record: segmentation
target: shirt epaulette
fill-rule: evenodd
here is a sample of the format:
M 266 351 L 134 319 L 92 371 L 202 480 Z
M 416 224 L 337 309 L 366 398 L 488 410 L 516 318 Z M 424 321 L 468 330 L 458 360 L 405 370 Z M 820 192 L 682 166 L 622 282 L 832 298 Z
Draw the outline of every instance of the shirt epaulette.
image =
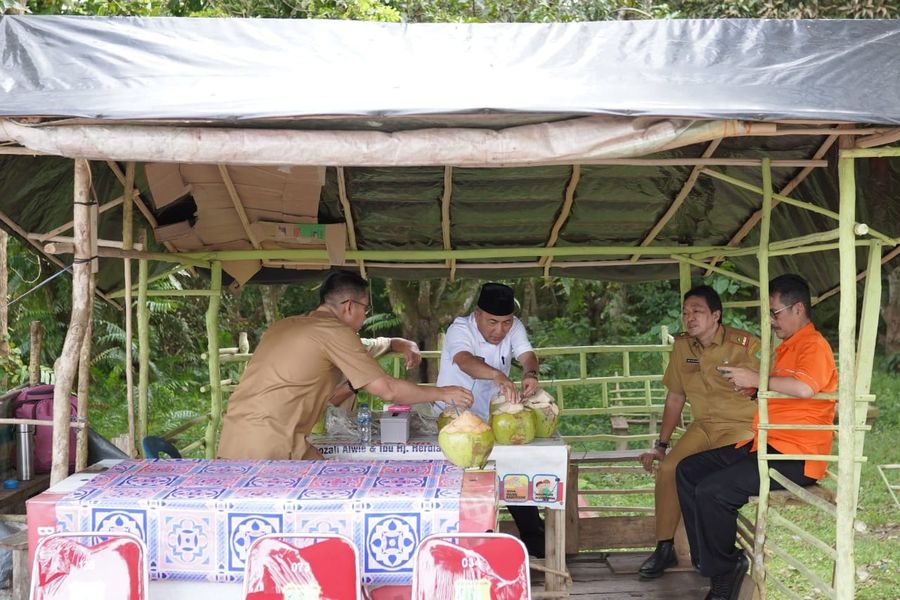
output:
M 681 332 L 674 336 L 675 341 L 683 340 L 687 340 L 691 339 L 691 336 L 686 332 Z
M 747 347 L 749 345 L 751 338 L 750 334 L 740 331 L 732 330 L 728 329 L 730 330 L 726 330 L 726 339 L 728 342 L 736 344 L 743 347 Z

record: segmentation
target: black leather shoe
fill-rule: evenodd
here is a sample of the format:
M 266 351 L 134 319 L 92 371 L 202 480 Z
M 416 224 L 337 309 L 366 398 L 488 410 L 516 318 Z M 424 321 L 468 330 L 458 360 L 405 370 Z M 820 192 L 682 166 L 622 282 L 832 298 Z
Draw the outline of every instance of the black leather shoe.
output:
M 711 579 L 711 589 L 704 600 L 738 600 L 743 579 L 749 567 L 749 560 L 746 556 L 743 551 L 740 551 L 738 561 L 732 572 L 723 575 L 713 576 Z
M 664 573 L 665 569 L 676 566 L 678 561 L 676 556 L 673 542 L 669 541 L 659 541 L 652 555 L 640 566 L 639 574 L 642 578 L 651 579 L 661 577 Z

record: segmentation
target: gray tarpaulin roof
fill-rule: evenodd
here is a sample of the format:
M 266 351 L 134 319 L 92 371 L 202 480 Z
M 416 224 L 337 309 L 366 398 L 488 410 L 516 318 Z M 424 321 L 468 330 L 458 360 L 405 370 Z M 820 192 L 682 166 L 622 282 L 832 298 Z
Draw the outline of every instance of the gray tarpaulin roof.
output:
M 472 115 L 476 125 L 485 114 L 508 113 L 496 123 L 515 123 L 535 119 L 528 114 L 659 116 L 754 120 L 805 119 L 900 124 L 900 26 L 894 21 L 667 20 L 556 24 L 393 24 L 345 21 L 234 19 L 5 17 L 0 22 L 2 115 L 72 116 L 107 119 L 206 119 L 222 122 L 317 116 L 385 117 L 439 115 Z
M 803 175 L 801 165 L 776 166 L 773 186 L 777 192 L 791 183 L 790 196 L 818 206 L 837 210 L 836 144 L 825 129 L 833 126 L 861 128 L 860 136 L 887 134 L 900 123 L 900 21 L 619 21 L 575 24 L 443 24 L 433 25 L 260 19 L 0 17 L 0 144 L 95 161 L 140 161 L 138 183 L 160 226 L 188 223 L 204 248 L 250 248 L 247 239 L 223 239 L 237 217 L 226 217 L 231 202 L 208 181 L 190 184 L 191 193 L 164 207 L 151 193 L 142 163 L 228 163 L 252 221 L 263 213 L 274 222 L 271 204 L 255 198 L 246 171 L 257 157 L 277 178 L 279 156 L 290 157 L 292 165 L 323 168 L 317 218 L 320 223 L 352 223 L 352 233 L 359 250 L 499 249 L 554 246 L 623 246 L 622 255 L 555 257 L 549 272 L 556 275 L 630 280 L 674 276 L 674 264 L 599 265 L 631 257 L 627 249 L 641 244 L 690 180 L 694 166 L 683 161 L 708 155 L 714 158 L 808 160 L 821 157 L 828 165 Z M 51 156 L 0 156 L 0 208 L 27 231 L 44 232 L 72 218 L 70 161 Z M 650 244 L 668 246 L 724 245 L 760 207 L 759 194 L 702 174 Z M 900 236 L 900 163 L 894 159 L 858 161 L 859 220 L 892 237 Z M 772 241 L 836 228 L 831 218 L 781 203 L 773 213 Z M 837 284 L 837 253 L 775 258 L 773 271 L 797 270 L 811 279 L 817 294 Z M 482 260 L 458 260 L 459 276 L 512 277 L 544 273 L 537 259 L 517 257 L 500 260 L 517 266 L 497 271 Z M 412 277 L 447 276 L 447 267 L 371 263 L 368 273 L 376 276 Z M 122 193 L 105 162 L 94 162 L 94 183 L 101 203 Z M 762 185 L 759 166 L 733 164 L 709 167 L 755 185 Z M 264 267 L 252 281 L 304 276 L 295 270 Z M 101 235 L 118 237 L 119 216 L 104 213 Z M 738 271 L 755 277 L 755 258 L 735 258 Z M 100 287 L 120 286 L 115 268 L 104 268 Z M 640 157 L 654 160 L 642 165 L 603 160 Z M 224 230 L 208 214 L 232 219 Z M 187 149 L 206 160 L 188 160 Z M 755 244 L 755 229 L 742 244 Z M 297 213 L 279 204 L 283 216 Z

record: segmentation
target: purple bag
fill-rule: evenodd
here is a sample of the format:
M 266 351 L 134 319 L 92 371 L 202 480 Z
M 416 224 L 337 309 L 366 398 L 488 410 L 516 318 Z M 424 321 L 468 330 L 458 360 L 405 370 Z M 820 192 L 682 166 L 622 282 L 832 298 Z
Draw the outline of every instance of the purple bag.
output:
M 54 385 L 38 385 L 21 391 L 14 403 L 16 418 L 45 420 L 52 421 L 53 417 L 53 403 Z M 36 473 L 50 473 L 52 466 L 52 425 L 36 425 L 33 443 L 33 462 Z M 70 427 L 69 436 L 69 473 L 73 472 L 75 467 L 76 430 Z M 76 395 L 70 395 L 71 419 L 75 420 L 77 416 L 77 399 Z

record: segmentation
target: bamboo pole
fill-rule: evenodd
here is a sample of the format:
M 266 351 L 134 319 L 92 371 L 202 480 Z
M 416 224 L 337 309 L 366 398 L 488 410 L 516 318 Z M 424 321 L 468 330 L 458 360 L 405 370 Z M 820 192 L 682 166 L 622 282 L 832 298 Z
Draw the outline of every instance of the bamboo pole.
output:
M 124 285 L 126 292 L 124 300 L 125 310 L 124 318 L 125 332 L 124 364 L 126 384 L 126 401 L 128 425 L 129 449 L 128 454 L 132 457 L 136 456 L 136 438 L 134 400 L 133 354 L 133 307 L 131 258 L 124 258 L 123 262 L 124 276 Z M 122 246 L 124 250 L 133 250 L 133 209 L 135 165 L 132 161 L 126 164 L 125 178 L 123 192 L 122 219 Z M 128 201 L 123 200 L 128 197 Z
M 880 263 L 883 265 L 890 261 L 898 255 L 900 255 L 900 247 L 899 245 L 882 257 Z M 840 284 L 823 293 L 818 298 L 817 303 L 822 301 L 836 294 L 840 291 Z M 857 275 L 857 281 L 867 277 L 868 270 L 865 270 Z M 882 272 L 879 267 L 878 273 Z
M 94 294 L 96 286 L 96 276 L 91 272 L 87 299 L 89 304 L 87 320 L 84 337 L 79 357 L 78 374 L 77 413 L 77 421 L 86 425 L 89 405 L 91 355 L 92 351 L 92 318 L 94 306 Z M 77 473 L 87 467 L 88 459 L 88 432 L 86 426 L 76 429 L 76 454 L 75 469 Z
M 760 220 L 762 215 L 760 209 L 755 212 L 750 218 L 745 221 L 736 233 L 732 236 L 727 245 L 736 247 L 744 239 Z M 788 195 L 813 172 L 813 167 L 805 167 L 796 175 L 780 190 L 780 194 L 784 195 Z M 813 158 L 818 159 L 822 158 L 828 151 L 838 138 L 839 129 L 828 136 L 825 140 L 815 152 Z M 719 256 L 713 259 L 709 264 L 714 265 L 721 261 L 725 257 Z M 773 208 L 778 204 L 777 199 L 773 201 Z M 707 277 L 711 272 L 707 271 Z
M 855 146 L 858 148 L 870 148 L 882 145 L 890 144 L 900 140 L 900 129 L 895 128 L 887 131 L 865 137 L 857 138 Z
M 0 418 L 0 424 L 5 425 L 28 424 L 50 426 L 53 424 L 53 420 L 39 419 L 11 418 Z M 69 422 L 69 428 L 81 428 L 85 427 L 85 424 L 80 422 Z
M 71 221 L 50 230 L 46 233 L 33 235 L 33 238 L 40 242 L 46 242 L 56 237 L 69 230 L 73 227 L 73 222 Z M 121 196 L 99 206 L 99 213 L 101 214 L 122 204 L 124 200 L 124 196 Z M 29 234 L 30 239 L 33 234 Z
M 386 261 L 403 260 L 426 260 L 443 261 L 453 257 L 459 260 L 480 259 L 491 259 L 552 256 L 556 257 L 583 256 L 615 256 L 628 255 L 636 253 L 647 256 L 666 256 L 686 252 L 720 252 L 725 254 L 735 249 L 719 246 L 673 246 L 626 247 L 618 246 L 578 246 L 534 247 L 449 250 L 347 250 L 346 255 L 347 260 L 382 260 Z M 249 259 L 328 260 L 327 250 L 322 249 L 269 249 L 265 250 L 242 250 L 196 251 L 179 253 L 179 257 L 207 262 L 214 260 L 224 261 Z M 144 256 L 156 260 L 157 255 L 167 256 L 163 253 L 142 253 L 134 252 L 131 256 L 135 257 Z M 108 256 L 123 256 L 125 252 L 107 248 Z
M 63 244 L 74 244 L 74 239 L 70 236 L 51 236 L 49 237 L 38 234 L 29 233 L 28 236 L 31 239 L 47 238 L 41 241 Z M 98 247 L 115 248 L 124 248 L 124 242 L 113 240 L 98 239 L 96 242 Z M 131 245 L 131 249 L 144 250 L 143 245 L 139 244 Z
M 859 330 L 859 336 L 856 363 L 856 399 L 867 396 L 870 391 L 878 330 L 882 294 L 881 263 L 882 245 L 873 239 L 870 243 L 866 272 L 874 274 L 866 278 Z M 856 444 L 855 451 L 859 456 L 863 453 L 865 432 L 859 428 L 865 425 L 868 411 L 868 402 L 855 402 L 856 414 L 854 423 L 856 427 Z M 855 490 L 854 505 L 858 501 L 862 463 L 856 463 L 853 489 Z
M 255 249 L 260 249 L 261 247 L 259 242 L 252 230 L 250 226 L 250 222 L 242 201 L 228 170 L 227 165 L 219 164 L 218 169 L 224 183 L 237 215 L 240 221 L 245 234 Z
M 691 265 L 703 268 L 707 268 L 712 271 L 720 274 L 726 277 L 758 287 L 759 285 L 759 281 L 753 279 L 726 269 L 711 266 L 701 261 L 695 260 L 682 255 L 672 255 L 671 258 Z
M 28 237 L 28 233 L 11 218 L 2 211 L 0 211 L 0 220 L 8 226 L 12 231 L 18 235 L 34 248 L 37 252 L 51 263 L 64 270 L 69 267 L 48 251 L 38 242 Z M 102 292 L 97 291 L 97 295 L 99 296 L 112 306 L 120 310 L 121 308 L 118 303 Z M 74 254 L 74 244 L 68 253 Z
M 496 259 L 516 258 L 590 256 L 625 256 L 633 254 L 648 256 L 667 256 L 688 251 L 692 255 L 704 253 L 721 253 L 728 256 L 732 253 L 747 254 L 742 250 L 721 246 L 678 246 L 627 247 L 619 246 L 576 246 L 534 247 L 451 250 L 346 250 L 346 260 L 381 261 L 445 261 L 451 258 L 459 260 Z M 327 250 L 315 249 L 214 250 L 173 253 L 152 252 L 100 247 L 97 251 L 101 257 L 138 258 L 164 262 L 177 263 L 208 268 L 210 261 L 267 260 L 329 261 Z M 49 254 L 71 253 L 72 246 L 60 242 L 46 245 L 45 251 Z M 509 263 L 497 263 L 494 268 L 506 268 Z M 615 264 L 627 264 L 627 258 Z M 439 268 L 447 268 L 442 263 Z
M 581 177 L 581 165 L 576 164 L 572 166 L 572 171 L 564 193 L 563 203 L 561 207 L 557 218 L 553 225 L 545 246 L 549 248 L 555 246 L 558 239 L 559 233 L 570 215 L 572 206 L 574 201 L 574 195 Z M 543 279 L 549 279 L 550 275 L 550 268 L 553 261 L 553 256 L 545 256 L 539 261 L 544 268 Z
M 90 229 L 90 196 L 91 176 L 89 162 L 83 159 L 75 159 L 74 164 L 74 231 L 76 240 L 75 261 L 72 270 L 72 309 L 69 325 L 61 353 L 54 365 L 55 379 L 53 406 L 54 419 L 52 453 L 51 485 L 60 482 L 68 476 L 68 470 L 70 407 L 69 398 L 72 388 L 88 319 L 90 306 L 88 295 L 90 291 L 90 250 L 92 233 Z
M 450 208 L 453 188 L 452 177 L 454 168 L 450 165 L 444 166 L 443 183 L 443 189 L 441 201 L 441 219 L 442 245 L 445 250 L 452 250 L 451 237 L 451 225 Z M 456 259 L 448 259 L 445 264 L 450 270 L 449 281 L 455 281 Z
M 763 159 L 762 176 L 763 185 L 762 212 L 760 224 L 760 235 L 758 256 L 760 313 L 761 317 L 761 337 L 760 373 L 758 390 L 761 394 L 758 403 L 758 416 L 759 424 L 768 425 L 768 401 L 765 394 L 768 390 L 768 381 L 771 368 L 770 362 L 771 350 L 771 319 L 769 311 L 769 261 L 768 250 L 770 234 L 773 198 L 771 170 L 767 159 Z M 768 498 L 770 483 L 768 474 L 767 431 L 761 428 L 758 433 L 758 450 L 757 454 L 760 478 L 759 497 L 753 545 L 753 578 L 757 585 L 762 600 L 766 600 L 766 577 L 765 556 Z
M 838 162 L 840 202 L 840 286 L 846 293 L 840 295 L 839 348 L 839 393 L 838 410 L 839 414 L 837 510 L 836 537 L 837 560 L 834 576 L 834 586 L 837 599 L 850 599 L 854 597 L 855 589 L 854 533 L 853 524 L 856 510 L 855 469 L 854 461 L 856 436 L 852 430 L 855 422 L 856 366 L 856 262 L 854 226 L 855 222 L 856 196 L 855 166 L 854 159 L 846 156 L 842 149 Z M 843 138 L 842 142 L 848 141 L 852 143 L 852 138 Z
M 808 202 L 802 201 L 780 194 L 773 194 L 773 198 L 786 204 L 828 217 L 836 221 L 840 220 L 839 213 L 830 210 Z M 763 193 L 761 189 L 754 185 L 737 178 L 726 175 L 710 169 L 703 169 L 703 173 L 709 176 L 732 184 L 740 188 L 755 192 L 759 194 Z M 869 235 L 886 243 L 892 243 L 894 239 L 866 225 L 854 223 L 854 228 L 860 225 L 865 225 L 868 229 Z
M 207 426 L 205 438 L 206 457 L 210 459 L 214 458 L 217 448 L 217 437 L 222 417 L 222 394 L 219 355 L 218 328 L 218 313 L 220 304 L 222 281 L 222 272 L 221 263 L 216 261 L 212 265 L 210 276 L 210 289 L 219 293 L 210 297 L 206 317 L 210 395 L 211 406 L 210 413 L 210 420 Z
M 139 362 L 138 399 L 137 440 L 142 440 L 148 433 L 149 374 L 150 351 L 149 328 L 150 311 L 147 299 L 147 285 L 149 265 L 147 260 L 139 260 L 138 265 L 138 333 Z
M 39 321 L 31 321 L 30 326 L 30 344 L 29 367 L 29 385 L 34 386 L 40 383 L 40 362 L 43 333 L 43 324 Z
M 177 252 L 173 253 L 142 251 L 137 249 L 127 250 L 106 246 L 99 246 L 97 253 L 100 258 L 125 258 L 154 260 L 159 262 L 176 263 L 180 265 L 174 270 L 187 269 L 195 267 L 209 268 L 208 261 L 198 261 L 187 258 Z M 75 248 L 72 244 L 64 242 L 49 242 L 42 247 L 42 252 L 49 256 L 61 254 L 72 254 Z M 97 293 L 102 297 L 104 295 Z
M 133 202 L 151 228 L 155 229 L 158 227 L 158 223 L 152 212 L 147 207 L 138 189 L 133 195 Z M 126 183 L 127 176 L 115 161 L 107 160 L 106 164 L 123 185 Z M 171 252 L 178 252 L 172 242 L 163 242 L 163 246 Z
M 185 266 L 180 265 L 153 276 L 148 280 L 148 284 L 150 284 L 160 280 L 165 279 L 174 274 L 186 268 Z M 120 298 L 125 296 L 125 289 L 123 288 L 109 293 L 110 298 Z M 132 285 L 131 288 L 133 292 L 137 291 L 136 286 Z
M 337 167 L 336 170 L 339 196 L 339 200 L 344 214 L 348 238 L 348 243 L 351 250 L 358 250 L 354 222 L 349 197 L 346 187 L 346 177 L 344 167 Z M 366 270 L 363 258 L 357 258 L 357 262 L 359 266 L 360 274 L 364 279 L 366 276 Z M 322 252 L 324 252 L 327 259 L 327 250 Z
M 0 229 L 0 360 L 7 361 L 10 354 L 8 324 L 8 257 L 7 253 L 8 243 L 8 235 L 5 230 Z M 8 379 L 4 369 L 0 382 L 0 387 L 5 391 L 8 387 Z
M 675 215 L 692 190 L 701 172 L 701 168 L 698 164 L 693 169 L 672 203 L 664 214 L 651 229 L 650 231 L 641 242 L 639 246 L 648 246 L 665 226 Z M 711 141 L 702 154 L 702 158 L 710 158 L 721 143 L 722 138 Z M 630 261 L 635 262 L 639 259 L 639 255 L 633 255 Z

